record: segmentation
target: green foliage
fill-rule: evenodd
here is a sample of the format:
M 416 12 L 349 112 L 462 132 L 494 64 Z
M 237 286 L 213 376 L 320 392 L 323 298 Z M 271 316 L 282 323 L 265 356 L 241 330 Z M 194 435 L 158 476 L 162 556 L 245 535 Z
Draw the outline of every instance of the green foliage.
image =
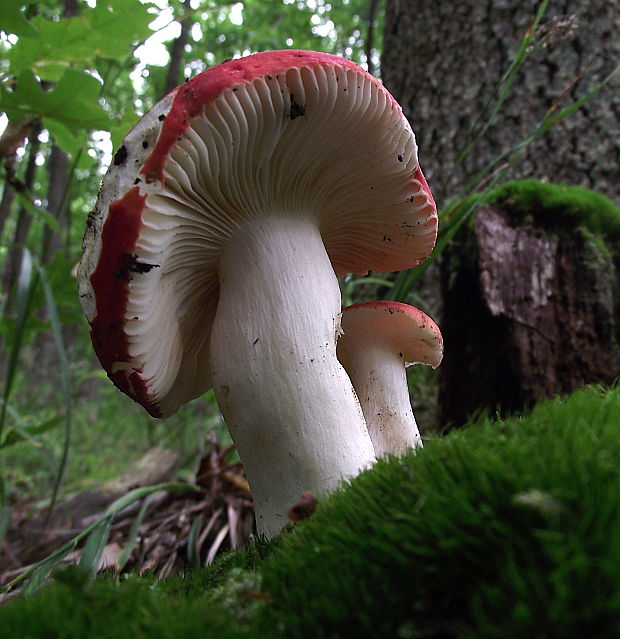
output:
M 78 568 L 90 578 L 96 575 L 100 559 L 109 536 L 113 518 L 120 512 L 135 502 L 161 491 L 186 493 L 194 490 L 201 491 L 199 487 L 183 483 L 163 483 L 130 490 L 127 494 L 118 498 L 108 506 L 102 517 L 83 530 L 42 560 L 28 567 L 4 587 L 11 588 L 25 581 L 24 594 L 30 594 L 37 591 L 55 568 L 61 565 L 65 559 L 78 545 L 82 540 L 86 540 L 81 552 Z
M 52 132 L 59 145 L 71 152 L 76 152 L 82 141 L 74 135 L 76 130 L 108 129 L 110 123 L 109 118 L 98 102 L 101 86 L 94 77 L 84 72 L 68 68 L 59 79 L 58 83 L 50 91 L 45 91 L 30 70 L 22 70 L 15 80 L 13 90 L 9 91 L 5 89 L 0 93 L 0 109 L 4 111 L 11 120 L 21 121 L 35 115 L 41 118 L 46 128 Z
M 130 2 L 123 0 L 107 0 L 92 7 L 81 6 L 79 16 L 50 20 L 48 16 L 35 16 L 29 21 L 12 20 L 8 27 L 2 26 L 6 32 L 23 35 L 26 21 L 29 38 L 25 41 L 20 40 L 9 51 L 10 73 L 16 74 L 25 69 L 35 69 L 39 78 L 45 81 L 58 82 L 63 76 L 68 65 L 79 65 L 83 68 L 92 65 L 97 58 L 124 60 L 132 51 L 133 46 L 150 35 L 149 24 L 154 16 L 148 10 L 154 6 L 150 3 Z M 75 88 L 81 89 L 79 82 Z
M 260 638 L 417 637 L 489 639 L 614 637 L 620 633 L 620 488 L 620 389 L 604 392 L 590 387 L 568 398 L 540 403 L 529 416 L 498 422 L 485 419 L 467 428 L 426 442 L 425 448 L 402 458 L 385 459 L 320 504 L 315 515 L 270 544 L 256 543 L 246 549 L 223 556 L 214 566 L 157 584 L 150 577 L 88 581 L 75 572 L 58 574 L 53 585 L 0 607 L 0 638 L 10 631 L 29 637 L 81 637 L 86 633 L 104 637 L 168 637 L 173 628 L 185 637 L 211 636 Z
M 122 0 L 112 0 L 97 4 L 95 8 L 83 7 L 78 17 L 51 19 L 47 15 L 35 16 L 29 21 L 17 10 L 19 4 L 11 0 L 8 23 L 1 25 L 6 33 L 13 33 L 21 37 L 8 49 L 6 74 L 12 76 L 12 83 L 0 85 L 0 111 L 4 111 L 12 121 L 19 122 L 33 117 L 41 120 L 61 147 L 73 154 L 83 145 L 84 134 L 95 129 L 109 130 L 112 126 L 110 115 L 99 101 L 105 89 L 93 73 L 100 60 L 119 62 L 131 55 L 134 47 L 151 33 L 148 24 L 153 18 L 149 10 L 152 5 Z

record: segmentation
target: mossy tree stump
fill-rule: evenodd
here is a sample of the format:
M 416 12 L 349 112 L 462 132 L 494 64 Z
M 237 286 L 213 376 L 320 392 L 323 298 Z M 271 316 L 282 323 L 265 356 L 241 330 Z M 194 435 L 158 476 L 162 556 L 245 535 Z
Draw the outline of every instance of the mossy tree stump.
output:
M 569 392 L 588 383 L 612 384 L 620 374 L 620 297 L 618 284 L 620 263 L 620 210 L 604 197 L 585 189 L 525 180 L 507 183 L 495 190 L 485 204 L 479 207 L 444 255 L 441 278 L 444 311 L 441 327 L 445 343 L 445 357 L 442 364 L 439 400 L 441 424 L 461 425 L 472 412 L 482 409 L 507 413 L 520 410 L 541 398 Z

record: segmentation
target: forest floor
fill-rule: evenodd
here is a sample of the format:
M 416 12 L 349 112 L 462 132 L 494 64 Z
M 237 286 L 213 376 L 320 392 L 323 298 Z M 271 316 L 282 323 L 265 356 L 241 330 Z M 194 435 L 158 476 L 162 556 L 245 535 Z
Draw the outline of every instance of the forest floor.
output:
M 141 574 L 147 571 L 160 579 L 182 571 L 193 565 L 209 563 L 222 552 L 242 546 L 254 532 L 253 505 L 241 463 L 230 461 L 231 447 L 222 447 L 212 435 L 208 447 L 186 492 L 159 491 L 133 502 L 114 516 L 109 535 L 99 561 L 98 570 L 129 571 Z M 0 552 L 0 587 L 8 583 L 31 566 L 40 562 L 96 521 L 101 520 L 112 502 L 133 489 L 151 486 L 172 480 L 179 455 L 167 449 L 155 448 L 146 453 L 127 473 L 115 480 L 102 483 L 88 490 L 65 496 L 49 512 L 49 504 L 30 498 L 14 505 L 11 521 Z M 82 551 L 83 542 L 64 557 L 63 564 L 77 563 Z

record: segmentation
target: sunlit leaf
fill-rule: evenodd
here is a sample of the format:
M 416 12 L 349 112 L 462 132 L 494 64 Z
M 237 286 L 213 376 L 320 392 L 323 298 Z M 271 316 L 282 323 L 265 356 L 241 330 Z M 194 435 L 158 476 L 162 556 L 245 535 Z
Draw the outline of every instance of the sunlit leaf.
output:
M 106 130 L 110 123 L 110 119 L 98 101 L 100 84 L 92 75 L 69 67 L 57 83 L 50 91 L 45 91 L 31 72 L 25 70 L 20 73 L 11 92 L 4 87 L 0 92 L 0 110 L 5 111 L 10 118 L 19 121 L 34 115 L 61 124 L 70 129 L 83 129 L 88 130 L 97 129 Z
M 0 24 L 0 29 L 8 34 L 14 34 L 20 37 L 31 38 L 35 38 L 39 36 L 38 32 L 25 17 L 20 9 L 22 3 L 18 0 L 3 0 L 2 5 L 2 18 Z
M 100 3 L 94 8 L 83 7 L 79 15 L 54 21 L 41 17 L 34 17 L 30 26 L 40 36 L 27 42 L 20 41 L 12 47 L 8 55 L 11 73 L 17 74 L 24 70 L 33 70 L 42 80 L 58 81 L 68 66 L 72 64 L 85 66 L 94 64 L 96 58 L 126 59 L 133 52 L 133 48 L 152 33 L 148 26 L 154 17 L 148 10 L 150 6 L 135 0 L 108 0 Z

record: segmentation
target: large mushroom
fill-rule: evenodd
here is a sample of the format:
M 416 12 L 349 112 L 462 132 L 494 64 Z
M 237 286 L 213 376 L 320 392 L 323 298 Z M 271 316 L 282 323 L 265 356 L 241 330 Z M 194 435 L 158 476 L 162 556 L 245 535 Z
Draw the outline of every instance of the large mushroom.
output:
M 342 335 L 338 340 L 337 356 L 347 371 L 359 398 L 377 457 L 387 454 L 402 455 L 408 448 L 421 446 L 422 442 L 411 405 L 405 368 L 413 364 L 425 364 L 436 368 L 443 358 L 443 341 L 439 328 L 431 318 L 417 308 L 399 302 L 385 301 L 375 301 L 348 306 L 344 309 L 342 317 Z
M 374 452 L 352 384 L 336 357 L 336 342 L 340 327 L 341 305 L 337 276 L 349 272 L 400 270 L 418 265 L 433 248 L 437 229 L 436 208 L 418 163 L 415 138 L 398 104 L 377 80 L 349 60 L 322 53 L 289 50 L 260 53 L 213 67 L 183 84 L 154 106 L 124 139 L 103 182 L 96 206 L 88 221 L 79 273 L 81 304 L 90 323 L 95 352 L 114 383 L 155 416 L 167 416 L 212 386 L 253 490 L 258 530 L 272 537 L 286 522 L 286 513 L 304 490 L 320 496 L 374 461 Z

